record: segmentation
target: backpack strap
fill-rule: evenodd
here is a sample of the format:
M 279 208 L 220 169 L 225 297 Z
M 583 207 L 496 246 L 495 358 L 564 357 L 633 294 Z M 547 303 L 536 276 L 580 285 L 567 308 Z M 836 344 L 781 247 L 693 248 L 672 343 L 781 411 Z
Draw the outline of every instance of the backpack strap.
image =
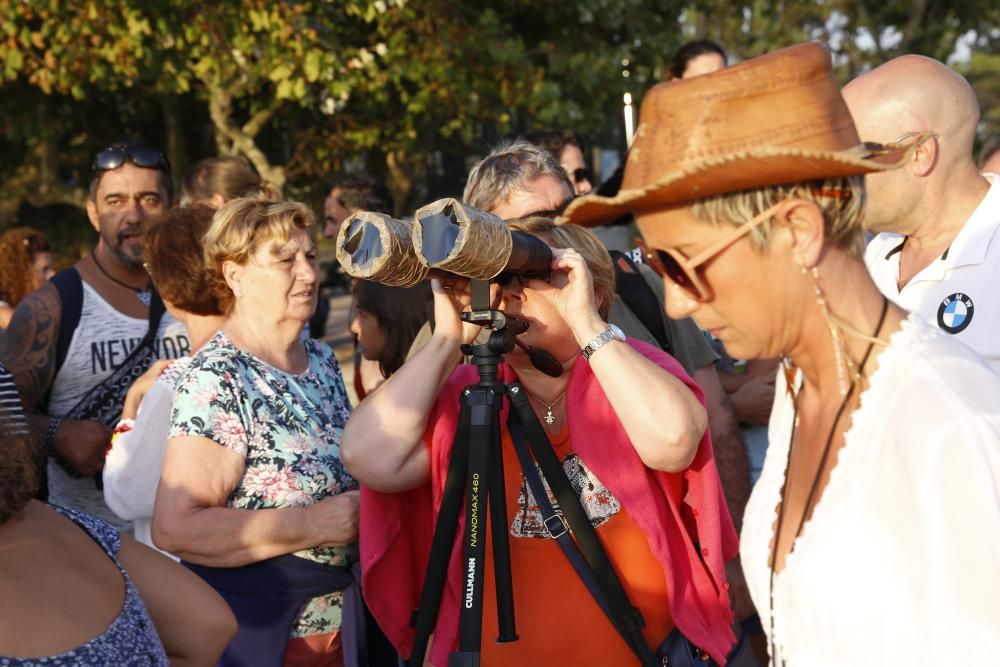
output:
M 58 373 L 66 358 L 74 332 L 79 324 L 81 317 L 83 301 L 83 292 L 82 279 L 78 270 L 74 267 L 69 267 L 59 272 L 49 281 L 54 284 L 59 294 L 61 315 L 58 334 L 55 372 Z
M 616 292 L 626 305 L 638 318 L 659 344 L 661 348 L 669 354 L 672 354 L 672 346 L 663 321 L 663 306 L 629 255 L 617 250 L 610 250 L 615 270 Z

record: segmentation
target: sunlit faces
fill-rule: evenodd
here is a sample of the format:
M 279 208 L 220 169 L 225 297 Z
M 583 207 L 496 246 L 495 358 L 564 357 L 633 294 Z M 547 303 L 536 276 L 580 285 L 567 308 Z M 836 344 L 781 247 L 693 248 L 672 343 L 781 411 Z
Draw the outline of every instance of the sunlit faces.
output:
M 352 213 L 350 209 L 346 207 L 341 199 L 341 190 L 339 187 L 332 190 L 324 203 L 324 218 L 325 222 L 324 231 L 324 237 L 332 239 L 336 238 L 340 227 L 343 223 Z
M 33 289 L 40 287 L 55 274 L 52 264 L 52 253 L 43 251 L 35 254 L 32 261 L 31 269 L 33 282 Z
M 139 269 L 142 265 L 142 248 L 145 218 L 163 213 L 169 205 L 167 194 L 162 184 L 160 170 L 138 167 L 126 161 L 120 168 L 104 172 L 98 185 L 95 200 L 87 202 L 88 217 L 100 236 L 100 242 L 110 253 L 113 258 L 131 269 Z
M 236 306 L 266 321 L 295 320 L 305 322 L 311 317 L 316 307 L 318 291 L 318 260 L 314 242 L 306 229 L 295 228 L 285 244 L 274 239 L 262 245 L 249 259 L 245 265 L 229 265 L 226 277 L 231 287 L 237 295 Z
M 365 359 L 370 360 L 379 360 L 386 346 L 386 336 L 375 315 L 365 310 L 358 308 L 349 328 L 358 338 L 358 344 Z
M 565 202 L 573 197 L 573 193 L 566 182 L 551 175 L 543 175 L 530 182 L 526 190 L 514 190 L 506 202 L 501 202 L 494 206 L 490 212 L 506 220 L 516 219 L 540 212 L 558 210 Z
M 801 272 L 792 262 L 776 260 L 771 251 L 760 252 L 754 249 L 748 237 L 744 236 L 699 267 L 701 281 L 711 288 L 708 301 L 700 302 L 665 277 L 666 308 L 669 316 L 674 319 L 692 316 L 701 327 L 723 342 L 728 353 L 735 358 L 758 358 L 779 356 L 783 348 L 781 332 L 786 323 L 786 300 L 782 290 L 789 284 L 795 283 Z M 733 235 L 732 225 L 714 225 L 700 221 L 685 208 L 664 211 L 637 215 L 638 225 L 649 247 L 673 250 L 686 257 L 693 257 Z
M 686 79 L 714 72 L 722 69 L 726 66 L 723 58 L 719 53 L 712 52 L 700 55 L 695 57 L 689 61 L 681 78 Z
M 592 191 L 593 186 L 589 178 L 585 176 L 588 172 L 581 149 L 577 146 L 573 144 L 566 144 L 562 149 L 559 156 L 560 165 L 565 169 L 570 178 L 574 183 L 575 194 L 578 196 L 587 194 Z

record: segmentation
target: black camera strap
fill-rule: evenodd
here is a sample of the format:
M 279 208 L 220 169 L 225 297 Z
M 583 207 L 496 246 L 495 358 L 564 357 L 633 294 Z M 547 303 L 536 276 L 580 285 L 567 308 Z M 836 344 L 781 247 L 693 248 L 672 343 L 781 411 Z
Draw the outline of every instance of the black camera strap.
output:
M 642 665 L 653 666 L 660 664 L 642 634 L 641 629 L 645 624 L 640 611 L 631 604 L 594 529 L 544 431 L 534 414 L 528 401 L 527 392 L 518 384 L 513 384 L 509 393 L 512 408 L 509 421 L 509 430 L 521 463 L 522 470 L 543 515 L 544 523 L 590 592 Z M 529 447 L 555 497 L 558 510 L 549 502 L 538 472 L 527 451 Z

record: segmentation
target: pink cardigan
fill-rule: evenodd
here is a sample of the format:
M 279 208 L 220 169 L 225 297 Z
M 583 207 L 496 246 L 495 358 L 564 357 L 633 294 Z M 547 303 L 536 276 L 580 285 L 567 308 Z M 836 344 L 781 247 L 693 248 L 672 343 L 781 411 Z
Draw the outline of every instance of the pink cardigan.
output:
M 573 364 L 567 392 L 567 412 L 572 448 L 622 505 L 648 539 L 652 553 L 664 568 L 673 621 L 685 636 L 722 665 L 735 639 L 723 564 L 737 554 L 737 537 L 725 502 L 707 430 L 690 467 L 682 473 L 665 473 L 647 469 L 633 448 L 588 362 L 581 357 Z M 362 487 L 360 541 L 364 596 L 375 618 L 402 656 L 411 654 L 414 634 L 408 623 L 420 595 L 459 411 L 459 391 L 477 381 L 475 368 L 465 365 L 456 369 L 439 396 L 429 420 L 425 441 L 430 442 L 431 480 L 415 489 L 387 495 Z M 447 665 L 447 655 L 457 648 L 460 591 L 460 539 L 455 541 L 430 658 L 435 665 Z M 686 383 L 703 404 L 703 393 L 671 356 L 646 344 L 630 339 L 629 345 Z M 500 379 L 509 383 L 516 378 L 510 366 L 502 365 Z M 504 405 L 501 428 L 506 428 L 508 407 Z M 670 494 L 666 489 L 680 485 L 684 493 Z M 670 499 L 674 497 L 686 498 L 680 506 Z

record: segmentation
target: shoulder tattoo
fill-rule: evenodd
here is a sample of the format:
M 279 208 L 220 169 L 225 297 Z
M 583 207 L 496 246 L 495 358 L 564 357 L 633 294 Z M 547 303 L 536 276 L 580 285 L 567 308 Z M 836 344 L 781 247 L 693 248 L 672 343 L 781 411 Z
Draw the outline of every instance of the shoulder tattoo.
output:
M 24 407 L 27 412 L 35 412 L 54 378 L 61 308 L 58 292 L 54 285 L 48 284 L 27 296 L 16 308 L 8 328 L 0 338 L 0 360 L 12 374 L 19 389 Z

